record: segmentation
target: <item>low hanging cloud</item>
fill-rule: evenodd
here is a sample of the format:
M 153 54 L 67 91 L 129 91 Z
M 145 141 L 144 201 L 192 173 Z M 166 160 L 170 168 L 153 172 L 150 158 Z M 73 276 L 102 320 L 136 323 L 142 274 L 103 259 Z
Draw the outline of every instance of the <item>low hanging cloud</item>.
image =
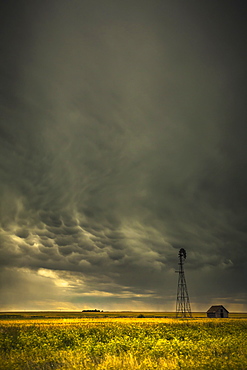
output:
M 215 4 L 213 17 L 209 16 L 213 5 L 208 1 L 204 14 L 196 4 L 177 4 L 173 2 L 110 2 L 107 6 L 98 2 L 98 6 L 74 0 L 44 3 L 20 9 L 18 20 L 9 7 L 5 4 L 6 19 L 14 24 L 11 33 L 5 33 L 5 54 L 0 66 L 4 78 L 4 99 L 1 104 L 2 116 L 0 127 L 0 185 L 1 309 L 79 309 L 84 308 L 173 310 L 175 305 L 177 278 L 177 252 L 182 247 L 187 250 L 186 273 L 193 309 L 206 309 L 209 304 L 222 302 L 235 310 L 245 310 L 247 303 L 244 283 L 246 250 L 246 175 L 245 120 L 244 85 L 246 71 L 242 56 L 241 29 L 245 24 L 237 8 L 225 7 L 223 19 L 221 9 Z

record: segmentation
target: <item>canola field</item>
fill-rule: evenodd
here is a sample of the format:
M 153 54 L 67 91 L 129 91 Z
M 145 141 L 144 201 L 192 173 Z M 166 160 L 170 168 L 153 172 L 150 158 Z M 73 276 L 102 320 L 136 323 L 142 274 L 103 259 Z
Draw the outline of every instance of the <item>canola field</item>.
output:
M 212 319 L 202 318 L 182 319 L 155 317 L 145 317 L 141 318 L 133 317 L 79 317 L 65 318 L 40 316 L 34 317 L 17 317 L 11 316 L 0 316 L 0 370 L 49 370 L 53 369 L 126 370 L 199 369 L 230 369 L 234 370 L 247 369 L 247 318 Z

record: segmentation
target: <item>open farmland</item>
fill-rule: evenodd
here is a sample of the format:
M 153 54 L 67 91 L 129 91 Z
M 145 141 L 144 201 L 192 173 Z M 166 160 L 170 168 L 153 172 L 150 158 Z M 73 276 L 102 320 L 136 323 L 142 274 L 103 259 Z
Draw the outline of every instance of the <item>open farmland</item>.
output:
M 246 314 L 233 314 L 227 319 L 206 319 L 204 314 L 194 314 L 194 319 L 176 319 L 169 313 L 130 313 L 125 312 L 117 313 L 84 313 L 38 312 L 26 313 L 0 313 L 0 370 L 19 370 L 82 369 L 113 370 L 128 369 L 132 370 L 165 369 L 247 369 L 247 319 Z M 138 318 L 141 314 L 144 318 Z

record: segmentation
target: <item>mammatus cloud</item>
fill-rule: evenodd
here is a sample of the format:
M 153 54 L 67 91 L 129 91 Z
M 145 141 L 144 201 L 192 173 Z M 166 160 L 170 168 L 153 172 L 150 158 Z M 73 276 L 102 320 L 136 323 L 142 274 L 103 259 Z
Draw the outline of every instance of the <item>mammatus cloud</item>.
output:
M 5 58 L 1 65 L 5 88 L 1 105 L 2 117 L 0 128 L 0 187 L 1 309 L 80 309 L 84 308 L 174 310 L 176 296 L 178 251 L 182 246 L 187 250 L 186 273 L 193 309 L 206 310 L 208 305 L 222 303 L 229 309 L 246 310 L 245 267 L 246 248 L 245 165 L 246 159 L 243 90 L 245 67 L 241 57 L 242 47 L 239 37 L 242 19 L 235 6 L 233 14 L 227 7 L 224 18 L 216 5 L 213 18 L 207 15 L 213 4 L 208 2 L 204 13 L 196 6 L 159 2 L 114 2 L 96 7 L 84 2 L 52 2 L 21 9 L 18 20 L 6 4 L 4 9 L 14 26 L 10 33 L 5 33 Z M 228 22 L 240 26 L 228 31 Z

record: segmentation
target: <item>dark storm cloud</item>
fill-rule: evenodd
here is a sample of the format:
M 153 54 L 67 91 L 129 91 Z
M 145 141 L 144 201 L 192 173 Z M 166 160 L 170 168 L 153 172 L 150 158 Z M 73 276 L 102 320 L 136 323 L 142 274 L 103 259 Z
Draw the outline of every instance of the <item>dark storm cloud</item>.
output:
M 177 251 L 182 247 L 189 253 L 186 263 L 190 293 L 195 309 L 217 300 L 231 304 L 236 309 L 246 309 L 245 281 L 246 237 L 246 177 L 245 118 L 246 58 L 242 41 L 245 23 L 239 6 L 224 3 L 222 8 L 210 1 L 197 4 L 193 1 L 183 4 L 177 2 L 145 1 L 96 3 L 75 1 L 52 1 L 15 7 L 5 4 L 2 42 L 5 52 L 0 68 L 4 83 L 1 102 L 0 149 L 1 283 L 4 293 L 2 307 L 18 307 L 19 294 L 15 299 L 9 297 L 17 291 L 11 281 L 17 280 L 32 293 L 34 284 L 29 282 L 28 275 L 42 291 L 42 300 L 38 301 L 36 295 L 27 297 L 28 306 L 38 308 L 55 307 L 80 308 L 97 302 L 105 308 L 127 308 L 173 309 L 176 292 Z M 55 302 L 47 292 L 50 286 Z

